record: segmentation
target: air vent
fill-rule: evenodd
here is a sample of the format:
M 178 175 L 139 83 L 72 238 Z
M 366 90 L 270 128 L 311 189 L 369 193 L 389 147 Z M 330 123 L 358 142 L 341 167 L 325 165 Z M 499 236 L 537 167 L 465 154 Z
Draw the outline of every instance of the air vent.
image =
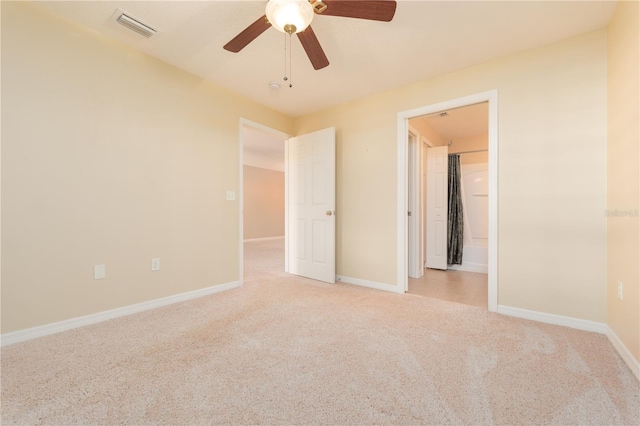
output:
M 148 38 L 156 34 L 156 30 L 123 13 L 115 20 L 120 24 L 133 31 L 143 36 Z

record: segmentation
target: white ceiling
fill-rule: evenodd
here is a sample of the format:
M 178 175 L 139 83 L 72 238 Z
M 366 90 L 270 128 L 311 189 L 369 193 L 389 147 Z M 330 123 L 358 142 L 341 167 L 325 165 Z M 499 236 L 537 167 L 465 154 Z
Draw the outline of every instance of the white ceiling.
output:
M 459 108 L 446 110 L 446 115 L 442 117 L 441 112 L 424 116 L 417 119 L 425 121 L 436 133 L 448 141 L 455 141 L 471 137 L 488 135 L 488 102 L 481 103 Z
M 546 44 L 606 26 L 616 7 L 614 1 L 414 1 L 399 1 L 394 19 L 389 23 L 329 16 L 315 16 L 312 26 L 330 62 L 329 67 L 314 71 L 296 36 L 292 42 L 292 89 L 284 85 L 277 91 L 267 87 L 270 81 L 281 81 L 284 74 L 284 35 L 271 27 L 239 53 L 228 52 L 221 47 L 264 13 L 265 1 L 57 1 L 35 2 L 38 6 L 133 47 L 293 117 L 300 116 L 386 90 Z M 112 17 L 118 7 L 146 24 L 159 30 L 159 34 L 147 39 L 113 22 Z

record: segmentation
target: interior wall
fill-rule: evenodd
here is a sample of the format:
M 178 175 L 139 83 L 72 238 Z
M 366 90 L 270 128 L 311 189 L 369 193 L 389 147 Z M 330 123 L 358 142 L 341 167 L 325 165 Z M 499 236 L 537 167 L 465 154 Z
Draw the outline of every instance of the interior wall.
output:
M 370 281 L 396 285 L 396 187 L 397 183 L 396 120 L 399 112 L 495 89 L 499 91 L 499 219 L 498 298 L 501 305 L 601 322 L 606 320 L 605 283 L 605 219 L 606 163 L 607 43 L 604 29 L 537 49 L 507 57 L 369 97 L 296 119 L 296 134 L 304 133 L 331 126 L 337 127 L 337 205 L 338 274 Z
M 243 178 L 244 189 L 243 222 L 244 239 L 249 239 L 273 237 L 284 237 L 285 213 L 285 181 L 283 172 L 244 165 Z
M 419 118 L 409 119 L 409 126 L 414 128 L 415 130 L 419 132 L 420 136 L 428 139 L 432 146 L 441 146 L 446 145 L 448 141 L 443 137 L 436 132 L 426 121 Z
M 238 202 L 226 200 L 226 191 L 239 189 L 239 122 L 240 116 L 292 134 L 293 120 L 202 79 L 21 2 L 2 2 L 2 333 L 5 333 L 239 280 L 238 237 Z M 106 264 L 106 280 L 93 280 L 93 268 L 97 264 Z M 161 271 L 150 272 L 150 262 L 155 256 L 161 258 Z
M 637 1 L 619 2 L 608 29 L 608 98 L 607 205 L 606 217 L 607 227 L 607 323 L 629 350 L 636 360 L 640 361 L 640 265 L 640 229 L 639 225 L 640 175 L 639 171 L 640 159 L 640 127 L 638 119 L 640 115 L 640 89 L 639 85 L 640 65 L 639 54 L 640 48 L 639 5 Z M 618 282 L 623 282 L 623 300 L 618 299 Z
M 454 153 L 479 150 L 488 150 L 488 134 L 480 135 L 454 140 L 449 148 L 449 153 Z M 460 156 L 461 165 L 481 163 L 488 163 L 488 152 L 484 152 L 468 153 Z

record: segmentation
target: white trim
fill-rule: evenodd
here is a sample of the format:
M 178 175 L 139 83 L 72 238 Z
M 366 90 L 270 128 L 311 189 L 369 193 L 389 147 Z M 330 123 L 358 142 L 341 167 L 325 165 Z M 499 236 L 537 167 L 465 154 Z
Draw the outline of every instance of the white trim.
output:
M 570 327 L 576 329 L 604 334 L 608 339 L 614 348 L 629 368 L 638 381 L 640 381 L 640 363 L 632 354 L 616 334 L 607 324 L 598 322 L 580 319 L 552 314 L 499 305 L 497 312 L 500 314 L 556 325 Z
M 498 224 L 499 215 L 498 206 L 498 172 L 499 168 L 498 155 L 498 92 L 495 90 L 487 93 L 489 114 L 488 162 L 489 172 L 488 199 L 489 205 L 489 219 L 488 260 L 488 310 L 495 313 L 498 309 L 498 239 L 499 235 Z
M 287 180 L 287 167 L 288 157 L 286 140 L 292 137 L 285 133 L 247 119 L 240 117 L 239 122 L 239 161 L 238 192 L 238 237 L 239 245 L 238 243 L 239 268 L 238 272 L 239 282 L 242 283 L 244 279 L 244 247 L 243 249 L 244 237 L 243 217 L 244 211 L 244 189 L 243 168 L 244 132 L 243 130 L 245 126 L 253 128 L 282 138 L 285 145 L 285 237 L 287 236 L 287 204 L 288 188 L 286 184 Z M 285 272 L 287 268 L 286 254 L 288 249 L 286 239 L 285 239 Z
M 420 241 L 421 203 L 420 193 L 421 189 L 421 159 L 420 155 L 421 151 L 421 137 L 418 131 L 409 125 L 409 135 L 413 137 L 413 143 L 408 136 L 408 158 L 413 164 L 408 169 L 408 183 L 412 180 L 414 184 L 410 195 L 409 193 L 410 185 L 407 185 L 408 205 L 407 211 L 411 211 L 412 213 L 408 220 L 408 231 L 411 226 L 414 228 L 412 233 L 407 232 L 408 237 L 408 275 L 412 278 L 421 278 L 424 274 L 424 269 L 420 260 Z M 412 201 L 409 206 L 409 200 Z
M 276 240 L 281 240 L 285 238 L 285 236 L 278 236 L 274 237 L 264 237 L 260 238 L 244 239 L 243 241 L 244 243 L 251 242 L 269 241 Z
M 97 313 L 62 321 L 13 332 L 4 334 L 0 336 L 0 346 L 4 347 L 12 344 L 29 340 L 85 326 L 94 324 L 108 320 L 145 311 L 172 304 L 198 298 L 205 296 L 239 287 L 241 282 L 235 281 L 197 290 L 187 292 L 139 303 Z
M 536 321 L 556 325 L 564 326 L 586 331 L 596 332 L 601 334 L 605 334 L 608 328 L 606 324 L 598 322 L 570 317 L 547 313 L 500 305 L 499 304 L 497 312 L 500 314 Z
M 407 161 L 408 120 L 413 118 L 446 110 L 484 102 L 488 102 L 489 116 L 489 220 L 488 282 L 488 310 L 495 313 L 498 309 L 498 90 L 493 90 L 481 93 L 418 108 L 398 113 L 397 118 L 397 241 L 397 263 L 397 286 L 400 290 L 408 287 L 407 260 Z
M 424 274 L 424 269 L 426 269 L 426 256 L 427 234 L 426 230 L 427 226 L 426 219 L 426 209 L 427 205 L 426 194 L 427 189 L 426 174 L 427 153 L 428 149 L 432 148 L 432 142 L 427 138 L 421 135 L 421 140 L 422 142 L 420 152 L 420 174 L 419 178 L 420 184 L 420 228 L 421 232 L 420 239 L 420 262 L 422 266 L 422 277 Z M 405 291 L 408 292 L 408 279 L 407 281 Z
M 481 273 L 488 274 L 488 265 L 475 263 L 464 262 L 460 265 L 447 265 L 448 270 L 463 271 L 468 272 Z
M 361 286 L 375 289 L 385 291 L 396 293 L 404 293 L 404 291 L 399 291 L 399 288 L 395 285 L 382 283 L 360 279 L 336 275 L 336 282 L 339 282 Z
M 396 286 L 404 292 L 408 291 L 408 283 L 407 240 L 408 228 L 407 213 L 408 208 L 407 191 L 408 169 L 407 165 L 408 161 L 407 147 L 408 143 L 408 119 L 412 118 L 419 115 L 408 115 L 405 113 L 398 113 L 397 132 L 397 206 L 396 210 L 397 224 L 396 246 L 397 250 L 396 265 L 397 273 Z
M 609 340 L 618 353 L 634 375 L 639 382 L 640 380 L 640 363 L 631 353 L 611 328 L 607 326 L 606 335 Z
M 289 168 L 289 138 L 287 138 L 284 143 L 285 153 L 285 157 L 284 162 L 285 166 L 284 175 L 285 183 L 284 187 L 285 195 L 284 200 L 285 206 L 284 210 L 285 218 L 284 216 L 285 223 L 284 230 L 285 234 L 284 253 L 284 271 L 289 273 L 289 231 L 288 227 L 289 219 L 289 211 L 288 207 L 289 203 L 289 185 L 290 175 L 288 170 Z
M 238 273 L 238 279 L 240 283 L 244 283 L 244 265 L 243 261 L 244 257 L 244 246 L 243 242 L 244 238 L 244 131 L 245 119 L 240 118 L 239 123 L 239 140 L 238 159 L 239 163 L 238 172 L 238 188 L 237 192 L 238 208 L 238 236 L 239 240 L 238 249 L 238 262 L 239 266 Z

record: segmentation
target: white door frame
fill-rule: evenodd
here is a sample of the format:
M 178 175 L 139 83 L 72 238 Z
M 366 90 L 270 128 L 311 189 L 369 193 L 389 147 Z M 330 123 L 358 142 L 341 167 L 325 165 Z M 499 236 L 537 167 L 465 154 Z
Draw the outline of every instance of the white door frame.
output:
M 288 251 L 287 238 L 288 231 L 287 226 L 288 213 L 287 210 L 288 194 L 287 177 L 288 155 L 286 140 L 292 136 L 287 134 L 266 126 L 241 117 L 239 121 L 239 175 L 237 196 L 238 208 L 239 232 L 238 236 L 239 240 L 238 244 L 239 264 L 239 283 L 243 285 L 244 279 L 243 273 L 244 265 L 244 249 L 243 251 L 244 236 L 243 221 L 244 199 L 243 195 L 244 191 L 243 168 L 244 132 L 243 130 L 245 126 L 251 127 L 264 132 L 272 134 L 278 137 L 282 137 L 285 148 L 285 271 L 288 271 L 287 258 Z
M 421 178 L 420 155 L 420 150 L 421 144 L 419 132 L 409 125 L 408 138 L 408 161 L 413 162 L 408 168 L 408 182 L 407 187 L 408 201 L 407 216 L 409 211 L 412 215 L 408 217 L 408 275 L 412 278 L 418 278 L 422 277 L 424 269 L 423 262 L 420 261 L 420 221 L 422 214 L 421 210 L 420 183 Z M 412 144 L 410 136 L 414 137 Z M 414 231 L 409 234 L 409 230 Z
M 492 90 L 473 95 L 467 96 L 398 113 L 397 120 L 397 260 L 397 293 L 405 293 L 408 288 L 407 257 L 407 236 L 408 232 L 407 211 L 407 197 L 408 161 L 407 147 L 408 143 L 408 120 L 413 118 L 488 101 L 489 117 L 488 153 L 489 159 L 489 241 L 488 264 L 488 311 L 497 312 L 498 300 L 498 138 L 498 90 Z
M 426 201 L 426 191 L 427 187 L 426 182 L 426 164 L 427 150 L 433 146 L 433 145 L 426 137 L 422 136 L 422 146 L 420 164 L 420 203 L 421 215 L 420 219 L 421 237 L 420 247 L 421 255 L 420 259 L 421 259 L 422 268 L 426 269 L 426 209 L 427 208 Z

